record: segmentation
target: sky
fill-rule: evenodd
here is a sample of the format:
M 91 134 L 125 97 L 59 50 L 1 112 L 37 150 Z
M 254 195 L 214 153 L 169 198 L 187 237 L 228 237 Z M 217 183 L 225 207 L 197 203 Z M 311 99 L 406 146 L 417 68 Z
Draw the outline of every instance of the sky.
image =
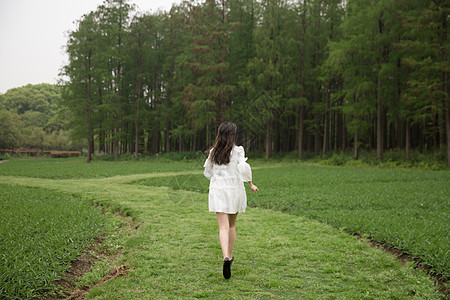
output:
M 0 94 L 4 94 L 9 89 L 30 84 L 48 83 L 53 84 L 57 83 L 59 71 L 68 60 L 64 50 L 67 40 L 67 32 L 76 29 L 75 22 L 84 14 L 96 9 L 98 5 L 102 4 L 104 0 L 0 0 Z M 141 12 L 155 12 L 159 9 L 164 10 L 169 10 L 173 3 L 180 3 L 182 0 L 130 0 L 129 3 L 137 5 L 137 10 Z

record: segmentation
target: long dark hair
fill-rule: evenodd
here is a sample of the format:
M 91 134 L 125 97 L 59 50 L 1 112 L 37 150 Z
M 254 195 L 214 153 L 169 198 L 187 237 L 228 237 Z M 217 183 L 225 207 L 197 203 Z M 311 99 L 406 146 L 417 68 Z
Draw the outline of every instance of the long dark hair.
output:
M 224 122 L 219 125 L 218 132 L 215 141 L 214 145 L 212 147 L 211 158 L 214 163 L 218 165 L 227 164 L 230 162 L 230 157 L 231 151 L 236 142 L 237 126 L 233 123 L 228 123 Z

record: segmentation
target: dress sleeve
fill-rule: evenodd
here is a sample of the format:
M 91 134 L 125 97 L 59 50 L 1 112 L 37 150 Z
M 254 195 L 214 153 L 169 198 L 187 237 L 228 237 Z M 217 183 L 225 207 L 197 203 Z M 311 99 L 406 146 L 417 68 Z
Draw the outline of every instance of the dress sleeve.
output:
M 245 182 L 252 181 L 252 173 L 250 165 L 246 162 L 248 158 L 245 157 L 245 152 L 243 147 L 239 145 L 238 150 L 238 170 L 240 174 L 241 180 Z
M 205 170 L 204 171 L 204 176 L 210 180 L 213 174 L 213 163 L 211 159 L 211 152 L 210 150 L 208 157 L 205 162 L 203 166 Z

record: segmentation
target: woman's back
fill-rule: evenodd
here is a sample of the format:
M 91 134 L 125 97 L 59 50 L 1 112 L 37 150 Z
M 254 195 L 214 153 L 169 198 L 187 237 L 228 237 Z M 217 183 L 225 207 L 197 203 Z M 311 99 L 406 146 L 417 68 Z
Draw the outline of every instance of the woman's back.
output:
M 243 182 L 246 181 L 251 181 L 251 171 L 250 167 L 246 162 L 245 153 L 243 147 L 234 145 L 231 151 L 229 163 L 220 165 L 213 162 L 212 157 L 212 149 L 204 165 L 205 170 L 204 175 L 210 180 L 209 199 L 209 211 L 230 213 L 245 212 L 247 199 Z

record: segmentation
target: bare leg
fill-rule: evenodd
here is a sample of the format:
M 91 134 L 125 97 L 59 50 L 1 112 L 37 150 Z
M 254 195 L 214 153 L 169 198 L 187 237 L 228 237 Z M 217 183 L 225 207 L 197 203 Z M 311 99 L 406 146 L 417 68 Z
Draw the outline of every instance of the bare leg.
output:
M 235 225 L 237 216 L 237 212 L 236 214 L 228 214 L 229 231 L 228 234 L 228 250 L 227 255 L 231 260 L 232 256 L 232 250 L 233 252 L 236 236 L 236 232 Z
M 219 238 L 224 258 L 228 257 L 228 258 L 232 259 L 232 252 L 234 247 L 236 234 L 235 229 L 235 225 L 237 214 L 233 214 L 233 215 L 220 212 L 216 212 L 216 214 L 219 226 Z
M 229 279 L 231 276 L 231 271 L 230 266 L 231 268 L 232 251 L 234 246 L 236 234 L 235 229 L 235 223 L 237 214 L 232 214 L 232 215 L 220 212 L 216 212 L 216 214 L 219 226 L 219 238 L 221 246 L 224 259 L 223 268 L 223 275 L 225 279 Z
M 229 235 L 229 224 L 228 215 L 225 213 L 220 212 L 216 212 L 219 228 L 219 238 L 224 258 L 227 257 L 228 253 Z

